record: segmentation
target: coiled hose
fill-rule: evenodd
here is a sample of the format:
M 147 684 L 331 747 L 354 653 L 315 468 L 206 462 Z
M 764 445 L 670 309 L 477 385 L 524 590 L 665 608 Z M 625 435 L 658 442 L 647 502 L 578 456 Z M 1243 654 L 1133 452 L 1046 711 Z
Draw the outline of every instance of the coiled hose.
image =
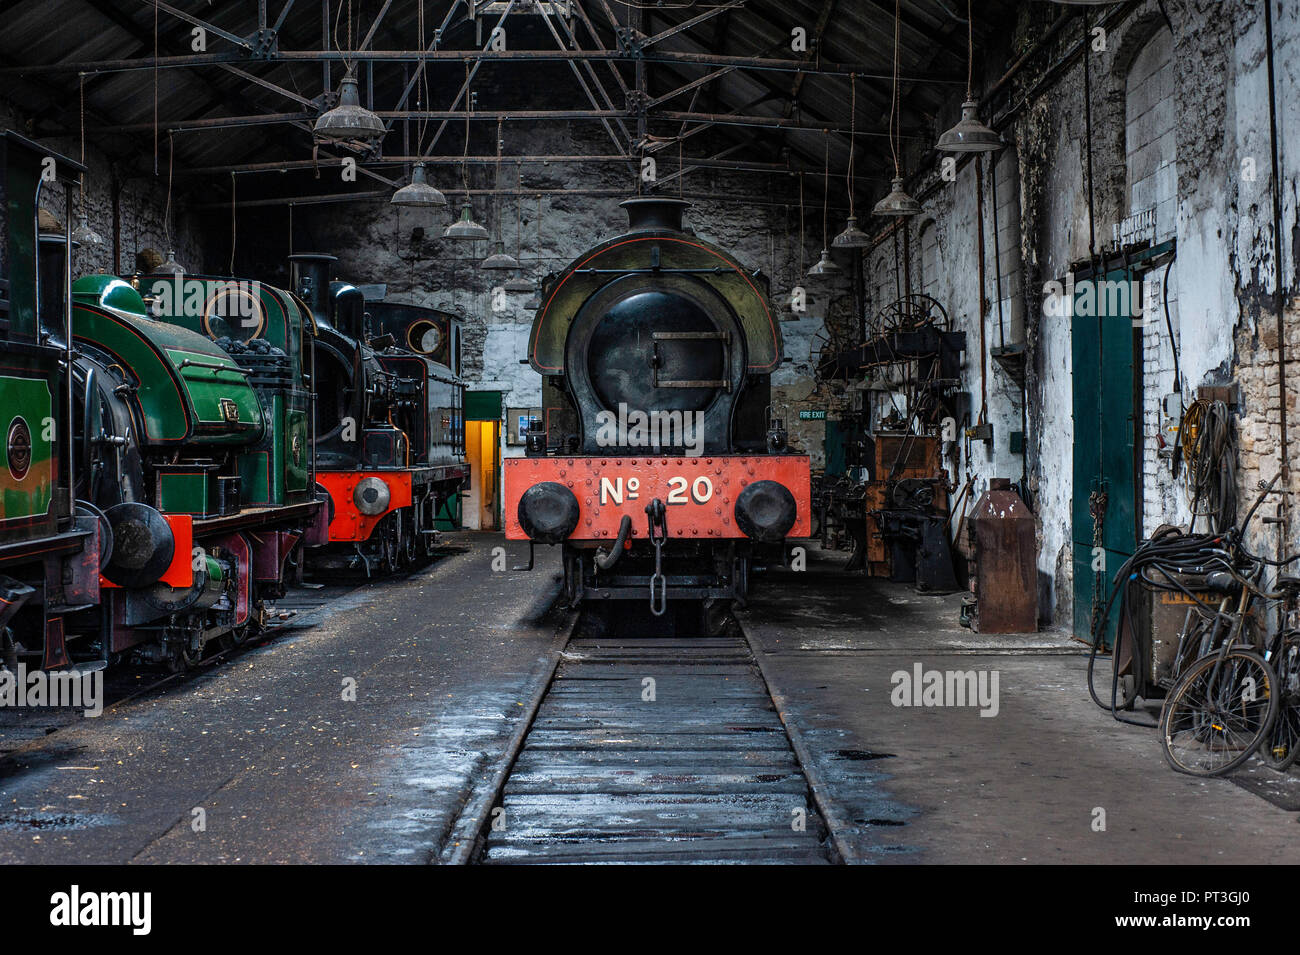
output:
M 1237 443 L 1229 411 L 1225 401 L 1200 398 L 1193 402 L 1184 412 L 1176 441 L 1181 448 L 1186 472 L 1186 492 L 1191 506 L 1192 523 L 1188 531 L 1195 531 L 1198 520 L 1204 516 L 1212 533 L 1222 533 L 1235 525 L 1237 516 L 1236 478 L 1235 467 Z

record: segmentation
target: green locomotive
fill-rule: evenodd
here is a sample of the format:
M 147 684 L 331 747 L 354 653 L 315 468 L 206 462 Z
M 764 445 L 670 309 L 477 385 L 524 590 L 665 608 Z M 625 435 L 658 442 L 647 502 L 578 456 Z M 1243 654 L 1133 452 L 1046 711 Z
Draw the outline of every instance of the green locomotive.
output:
M 237 283 L 191 278 L 198 286 L 214 288 L 197 314 L 167 307 L 162 294 L 151 294 L 148 304 L 133 285 L 112 276 L 93 275 L 74 282 L 73 323 L 80 359 L 96 382 L 85 433 L 95 454 L 84 477 L 86 497 L 104 512 L 114 535 L 115 549 L 105 567 L 100 620 L 80 619 L 89 632 L 95 622 L 103 636 L 99 648 L 104 660 L 131 649 L 140 660 L 177 667 L 194 663 L 210 641 L 238 642 L 263 624 L 264 600 L 279 597 L 301 568 L 301 550 L 325 533 L 323 502 L 317 498 L 310 452 L 309 382 L 301 366 L 304 313 L 283 293 L 267 288 L 258 294 L 253 308 L 264 334 L 289 346 L 287 353 L 260 337 L 257 351 L 229 342 L 233 355 L 198 329 L 220 317 L 217 302 L 225 295 L 244 294 Z
M 265 600 L 280 596 L 301 568 L 302 550 L 326 538 L 329 516 L 315 483 L 310 370 L 302 365 L 312 327 L 309 311 L 280 289 L 209 279 L 172 280 L 190 296 L 170 296 L 143 283 L 100 274 L 71 280 L 68 236 L 39 231 L 37 212 L 42 176 L 69 177 L 81 168 L 12 133 L 3 135 L 4 241 L 0 408 L 7 437 L 0 475 L 0 620 L 5 666 L 101 668 L 124 655 L 177 668 L 194 663 L 210 641 L 237 642 L 261 625 Z M 237 326 L 221 325 L 234 314 Z
M 0 572 L 0 644 L 4 665 L 13 670 L 24 655 L 38 667 L 67 664 L 65 642 L 68 617 L 99 602 L 99 564 L 111 546 L 106 525 L 87 505 L 79 504 L 73 489 L 76 461 L 72 442 L 71 379 L 66 372 L 68 362 L 66 292 L 71 275 L 60 266 L 38 277 L 38 196 L 46 188 L 55 199 L 84 167 L 10 131 L 0 131 L 0 360 Z

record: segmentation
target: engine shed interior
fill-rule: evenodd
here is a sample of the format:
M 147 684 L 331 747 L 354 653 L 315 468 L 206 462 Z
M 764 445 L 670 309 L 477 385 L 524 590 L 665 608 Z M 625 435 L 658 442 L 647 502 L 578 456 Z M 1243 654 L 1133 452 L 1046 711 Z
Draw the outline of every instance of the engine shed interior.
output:
M 1296 841 L 1278 836 L 1300 810 L 1300 478 L 1291 466 L 1300 370 L 1300 3 L 1263 0 L 0 0 L 0 862 L 164 862 L 1249 864 L 1300 862 Z M 101 713 L 25 694 L 36 684 L 85 687 Z M 336 766 L 328 771 L 300 726 L 328 727 Z M 79 766 L 105 767 L 92 792 L 73 791 Z M 188 838 L 192 809 L 221 838 Z

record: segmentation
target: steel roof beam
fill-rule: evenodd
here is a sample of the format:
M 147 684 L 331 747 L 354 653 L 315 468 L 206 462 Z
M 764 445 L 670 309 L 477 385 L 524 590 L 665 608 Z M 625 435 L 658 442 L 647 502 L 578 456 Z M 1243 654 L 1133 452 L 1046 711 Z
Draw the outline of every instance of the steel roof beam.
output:
M 147 7 L 159 9 L 175 17 L 190 23 L 218 36 L 245 50 L 251 49 L 251 45 L 246 38 L 240 37 L 188 12 L 180 10 L 161 0 L 138 0 Z
M 91 73 L 184 68 L 230 62 L 338 62 L 348 59 L 369 62 L 394 62 L 427 60 L 431 62 L 557 62 L 569 59 L 642 63 L 680 63 L 711 67 L 733 66 L 743 70 L 798 73 L 808 71 L 808 62 L 801 60 L 674 51 L 647 52 L 643 54 L 614 50 L 439 50 L 430 51 L 394 50 L 368 50 L 359 54 L 328 50 L 281 50 L 266 57 L 254 60 L 242 53 L 217 53 L 18 65 L 0 67 L 0 75 L 35 75 L 84 72 Z M 892 80 L 892 70 L 873 64 L 819 61 L 815 73 L 832 75 L 856 74 L 860 79 Z M 900 82 L 965 87 L 966 75 L 947 72 L 913 72 L 900 70 Z
M 294 4 L 295 0 L 286 0 L 271 30 L 278 34 Z
M 602 41 L 596 28 L 588 16 L 584 8 L 584 0 L 572 0 L 573 8 L 586 27 L 597 49 L 603 51 L 607 49 Z M 628 86 L 614 61 L 608 61 L 608 67 L 625 98 L 628 91 Z
M 394 155 L 366 161 L 358 168 L 372 168 L 401 165 L 421 161 L 430 166 L 457 166 L 463 164 L 492 166 L 497 164 L 531 166 L 555 164 L 620 164 L 635 160 L 632 154 L 574 155 L 507 155 L 500 157 L 494 155 L 421 157 L 413 155 Z M 318 160 L 309 159 L 242 163 L 180 169 L 175 172 L 177 178 L 227 175 L 233 173 L 240 175 L 273 174 L 335 167 L 342 164 L 343 158 L 331 157 Z M 683 165 L 731 171 L 753 171 L 791 174 L 821 172 L 820 168 L 796 169 L 786 163 L 736 160 L 715 156 L 708 158 L 684 157 Z M 884 177 L 854 176 L 857 181 L 877 183 L 888 182 Z
M 642 51 L 678 34 L 689 30 L 697 25 L 710 19 L 720 14 L 726 13 L 745 4 L 749 0 L 730 0 L 730 2 L 713 7 L 694 17 L 660 32 L 639 42 Z
M 478 189 L 450 188 L 440 190 L 449 197 L 502 197 L 509 198 L 568 197 L 579 196 L 623 199 L 629 194 L 627 188 L 525 189 L 506 187 L 501 189 L 487 188 Z M 235 207 L 259 207 L 357 201 L 361 199 L 386 199 L 392 194 L 387 191 L 376 191 L 336 194 L 323 194 L 243 200 L 236 200 Z M 682 192 L 681 198 L 710 202 L 742 203 L 753 206 L 772 207 L 789 207 L 792 201 L 787 198 L 764 198 L 745 195 L 708 192 Z M 227 201 L 198 204 L 192 208 L 202 211 L 229 210 L 232 204 Z M 829 204 L 828 211 L 848 212 L 847 205 Z
M 583 78 L 583 73 L 574 60 L 568 59 L 567 63 L 579 85 L 592 107 L 597 110 L 603 108 L 592 90 Z M 554 26 L 544 6 L 538 6 L 537 9 L 558 47 L 564 49 L 564 43 Z M 586 70 L 604 98 L 606 107 L 613 109 L 614 104 L 597 78 L 594 69 L 590 63 L 584 63 Z M 608 120 L 601 120 L 602 124 L 617 150 L 625 149 L 625 142 L 618 138 Z M 620 118 L 616 120 L 625 137 L 630 140 L 630 135 L 626 126 Z M 576 39 L 565 25 L 565 30 L 576 47 Z
M 726 126 L 772 129 L 826 131 L 843 135 L 851 134 L 850 126 L 789 120 L 779 116 L 750 115 L 733 113 L 708 113 L 677 111 L 656 111 L 647 118 L 675 122 L 700 123 L 703 127 Z M 284 112 L 174 120 L 159 119 L 159 130 L 184 131 L 266 125 L 297 124 L 315 120 L 315 112 Z M 595 121 L 636 118 L 636 113 L 625 110 L 574 109 L 570 110 L 503 110 L 474 110 L 467 115 L 471 121 L 494 121 L 517 122 L 571 120 L 590 120 Z M 440 120 L 445 124 L 466 118 L 466 111 L 454 110 L 376 110 L 377 115 L 385 119 L 419 119 Z M 88 127 L 87 133 L 138 132 L 152 130 L 155 123 L 149 122 Z M 854 131 L 858 137 L 883 138 L 889 136 L 887 128 L 859 128 Z M 925 128 L 905 128 L 901 138 L 925 139 Z

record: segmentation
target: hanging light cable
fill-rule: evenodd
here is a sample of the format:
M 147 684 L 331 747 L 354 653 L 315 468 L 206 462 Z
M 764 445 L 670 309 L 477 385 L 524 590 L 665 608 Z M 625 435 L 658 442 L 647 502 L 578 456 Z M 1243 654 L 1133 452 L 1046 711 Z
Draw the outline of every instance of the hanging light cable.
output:
M 534 286 L 532 280 L 523 275 L 522 238 L 522 162 L 517 161 L 516 192 L 516 248 L 514 257 L 521 273 L 510 279 L 505 283 L 504 288 L 507 292 L 518 293 L 532 292 Z
M 897 141 L 900 127 L 898 93 L 899 77 L 900 11 L 900 0 L 896 0 L 894 24 L 894 45 L 893 78 L 891 100 L 890 142 L 894 165 L 894 176 L 892 180 L 890 193 L 876 204 L 872 214 L 891 216 L 909 216 L 917 214 L 922 210 L 920 204 L 905 192 Z
M 167 197 L 164 215 L 164 227 L 167 244 L 169 248 L 167 260 L 154 271 L 159 273 L 173 275 L 185 275 L 185 268 L 176 260 L 174 251 L 171 249 L 172 243 L 170 232 L 170 205 L 172 186 L 172 157 L 174 153 L 174 140 L 169 132 L 169 164 Z M 233 202 L 234 174 L 232 171 L 232 216 L 233 214 Z
M 428 183 L 425 163 L 421 160 L 415 163 L 411 170 L 409 183 L 395 191 L 389 202 L 394 206 L 420 208 L 445 207 L 448 203 L 443 193 Z M 424 133 L 427 123 L 424 106 L 428 101 L 427 70 L 424 19 L 424 0 L 419 0 L 418 11 L 418 29 L 421 54 L 419 64 L 420 82 L 417 86 L 417 112 L 421 115 L 417 121 L 415 155 L 423 156 Z
M 501 212 L 502 202 L 500 172 L 503 146 L 503 120 L 499 118 L 497 130 L 497 145 L 495 169 L 495 218 L 496 240 L 493 253 L 480 264 L 481 269 L 493 271 L 513 271 L 519 269 L 519 262 L 512 256 L 505 252 L 501 221 Z
M 980 153 L 996 151 L 1003 145 L 1000 135 L 977 118 L 978 104 L 973 95 L 973 21 L 971 0 L 968 0 L 968 77 L 965 101 L 962 105 L 962 116 L 958 123 L 939 137 L 936 145 L 939 150 L 955 153 Z
M 464 241 L 474 241 L 490 239 L 490 235 L 487 229 L 473 219 L 473 211 L 469 196 L 468 161 L 470 130 L 470 106 L 471 94 L 468 87 L 470 79 L 468 59 L 465 65 L 465 133 L 462 166 L 462 179 L 466 197 L 462 205 L 460 217 L 446 228 L 443 233 L 443 238 Z
M 347 0 L 347 51 L 339 50 L 345 69 L 345 74 L 340 84 L 338 105 L 319 116 L 314 124 L 313 133 L 317 139 L 339 142 L 350 141 L 372 142 L 382 139 L 387 131 L 382 120 L 373 112 L 360 104 L 359 87 L 354 73 L 353 62 L 347 55 L 351 52 L 352 30 L 352 13 L 351 0 Z M 337 49 L 337 14 L 335 44 Z
M 856 135 L 856 75 L 851 73 L 850 78 L 851 91 L 850 150 L 846 181 L 849 203 L 849 214 L 845 228 L 833 241 L 833 246 L 840 248 L 862 248 L 871 245 L 870 237 L 858 227 L 855 213 L 853 176 Z
M 79 173 L 79 223 L 70 236 L 72 240 L 88 250 L 104 245 L 105 239 L 89 225 L 85 194 L 85 172 Z M 80 96 L 80 157 L 82 166 L 85 166 L 85 73 L 79 74 Z M 170 175 L 169 177 L 169 194 L 170 192 Z
M 807 274 L 814 277 L 841 273 L 842 269 L 831 259 L 827 241 L 828 231 L 829 168 L 829 145 L 830 137 L 829 130 L 825 130 L 824 192 L 823 197 L 823 246 L 819 260 L 809 270 Z
M 798 274 L 802 275 L 804 271 L 804 256 L 806 239 L 805 222 L 804 183 L 804 173 L 799 171 L 799 221 L 800 225 L 799 242 L 799 257 Z

